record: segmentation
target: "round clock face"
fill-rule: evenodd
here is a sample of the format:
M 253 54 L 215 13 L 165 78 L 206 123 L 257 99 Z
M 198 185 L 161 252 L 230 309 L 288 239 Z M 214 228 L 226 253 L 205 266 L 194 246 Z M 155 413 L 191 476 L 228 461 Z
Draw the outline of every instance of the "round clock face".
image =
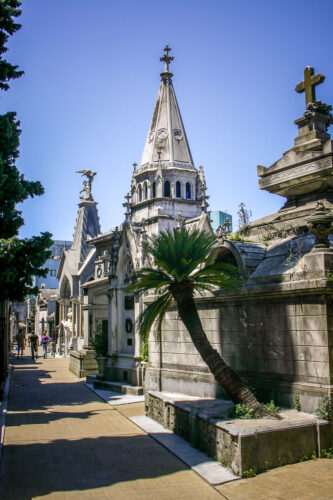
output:
M 168 135 L 167 129 L 163 128 L 162 128 L 157 131 L 157 136 L 160 141 L 165 141 L 167 139 Z
M 178 141 L 180 141 L 184 138 L 183 137 L 181 130 L 177 129 L 175 129 L 173 130 L 173 134 L 174 138 Z

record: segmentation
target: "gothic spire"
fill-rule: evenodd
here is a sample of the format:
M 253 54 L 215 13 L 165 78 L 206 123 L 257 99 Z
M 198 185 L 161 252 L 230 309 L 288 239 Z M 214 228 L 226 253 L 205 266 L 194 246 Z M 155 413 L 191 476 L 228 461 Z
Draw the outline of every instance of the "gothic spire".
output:
M 158 167 L 159 161 L 163 162 L 166 167 L 176 164 L 184 168 L 195 169 L 185 130 L 178 105 L 171 79 L 173 75 L 169 70 L 169 64 L 175 58 L 169 55 L 171 49 L 167 44 L 164 49 L 165 55 L 159 59 L 164 63 L 164 70 L 161 74 L 161 81 L 157 99 L 145 146 L 141 162 L 140 167 Z

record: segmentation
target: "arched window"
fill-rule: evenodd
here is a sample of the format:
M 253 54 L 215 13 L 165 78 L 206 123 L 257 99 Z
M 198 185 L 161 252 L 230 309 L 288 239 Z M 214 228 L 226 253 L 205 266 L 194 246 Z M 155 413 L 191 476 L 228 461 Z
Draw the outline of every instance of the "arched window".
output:
M 144 185 L 144 199 L 146 200 L 148 197 L 148 189 L 147 182 L 145 182 Z
M 69 281 L 66 275 L 64 277 L 60 285 L 60 297 L 63 298 L 69 298 L 71 295 L 71 290 Z
M 169 197 L 171 196 L 170 183 L 169 181 L 165 181 L 164 186 L 164 195 L 165 197 Z
M 153 182 L 152 187 L 152 197 L 155 198 L 156 196 L 156 182 Z
M 178 180 L 176 183 L 176 196 L 177 198 L 181 198 L 181 184 Z
M 191 199 L 191 185 L 188 181 L 186 184 L 186 199 Z
M 138 192 L 138 201 L 141 202 L 142 200 L 142 189 L 141 185 L 139 185 Z

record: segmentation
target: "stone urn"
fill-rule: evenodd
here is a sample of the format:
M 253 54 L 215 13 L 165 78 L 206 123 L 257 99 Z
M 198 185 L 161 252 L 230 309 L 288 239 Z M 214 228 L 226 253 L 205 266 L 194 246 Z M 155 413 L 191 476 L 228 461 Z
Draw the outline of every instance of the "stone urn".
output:
M 98 365 L 98 368 L 99 372 L 97 376 L 98 379 L 104 379 L 105 377 L 105 371 L 107 360 L 108 359 L 107 356 L 96 356 L 96 360 Z
M 316 206 L 314 215 L 310 216 L 307 220 L 309 227 L 310 231 L 314 234 L 316 238 L 314 247 L 311 252 L 317 252 L 325 250 L 333 251 L 329 247 L 329 241 L 328 236 L 333 232 L 333 228 L 332 224 L 333 220 L 333 216 L 326 210 L 322 201 L 319 201 Z

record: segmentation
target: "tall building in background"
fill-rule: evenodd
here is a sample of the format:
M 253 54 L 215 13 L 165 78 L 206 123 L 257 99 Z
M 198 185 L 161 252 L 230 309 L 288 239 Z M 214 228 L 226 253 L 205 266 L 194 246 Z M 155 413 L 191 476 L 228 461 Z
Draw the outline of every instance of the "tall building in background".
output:
M 54 240 L 52 247 L 50 249 L 52 253 L 51 257 L 47 260 L 43 268 L 49 268 L 48 275 L 45 277 L 36 277 L 36 281 L 35 283 L 38 288 L 41 288 L 42 284 L 45 285 L 45 289 L 58 289 L 59 283 L 58 279 L 56 277 L 59 266 L 62 253 L 63 249 L 67 249 L 71 247 L 72 243 L 71 241 L 59 240 Z
M 219 211 L 211 211 L 209 212 L 210 216 L 210 221 L 215 234 L 220 225 L 224 226 L 225 223 L 227 218 L 229 219 L 229 223 L 231 224 L 229 227 L 229 231 L 232 232 L 233 230 L 232 225 L 232 215 L 225 212 Z

